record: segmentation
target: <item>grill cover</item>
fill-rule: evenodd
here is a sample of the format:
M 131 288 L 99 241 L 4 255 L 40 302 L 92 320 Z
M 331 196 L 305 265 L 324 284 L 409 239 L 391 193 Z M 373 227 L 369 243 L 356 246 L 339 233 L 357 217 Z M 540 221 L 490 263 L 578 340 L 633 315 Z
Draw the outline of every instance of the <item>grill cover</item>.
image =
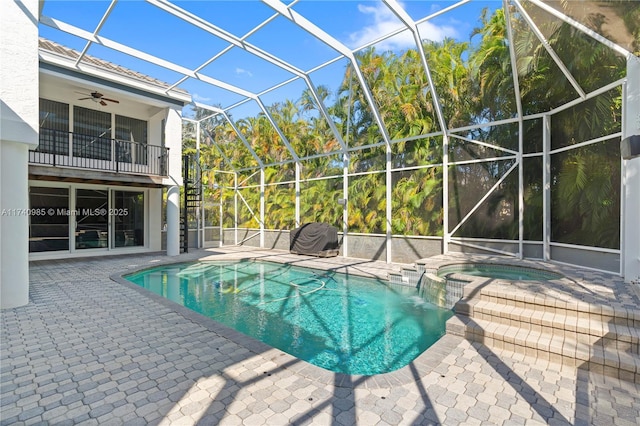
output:
M 300 254 L 326 257 L 337 256 L 339 252 L 339 245 L 338 241 L 337 228 L 325 223 L 306 223 L 290 232 L 290 252 L 296 254 Z

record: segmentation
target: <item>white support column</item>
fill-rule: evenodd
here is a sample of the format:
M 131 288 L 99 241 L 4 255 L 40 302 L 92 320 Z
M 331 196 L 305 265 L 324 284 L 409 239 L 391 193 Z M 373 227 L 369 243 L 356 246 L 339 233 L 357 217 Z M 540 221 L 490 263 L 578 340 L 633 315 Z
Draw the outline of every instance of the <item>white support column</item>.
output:
M 523 152 L 524 148 L 523 137 L 523 122 L 521 117 L 518 124 L 519 126 L 519 147 L 517 156 L 518 168 L 518 231 L 518 258 L 521 259 L 524 257 L 524 163 Z
M 297 228 L 301 226 L 300 209 L 300 187 L 301 171 L 301 167 L 302 167 L 300 162 L 295 162 L 295 182 L 294 186 L 295 198 L 295 227 Z
M 29 145 L 2 140 L 0 144 L 0 208 L 2 213 L 0 217 L 0 299 L 2 308 L 10 308 L 28 304 L 29 284 L 28 252 L 29 230 L 29 225 L 27 212 L 29 208 L 28 187 L 28 170 L 27 166 L 28 150 Z
M 385 188 L 386 210 L 385 214 L 386 218 L 386 262 L 391 264 L 392 260 L 392 191 L 392 177 L 391 168 L 392 154 L 390 146 L 386 145 L 386 157 Z
M 342 245 L 343 256 L 348 258 L 348 214 L 349 192 L 349 178 L 348 171 L 350 158 L 346 151 L 343 155 L 343 205 L 342 203 L 343 211 L 343 217 L 342 230 L 343 234 Z
M 39 2 L 35 0 L 23 0 L 3 2 L 0 18 L 0 96 L 2 100 L 0 110 L 0 308 L 12 308 L 28 304 L 29 288 L 29 233 L 28 150 L 38 146 L 39 80 L 38 57 L 38 30 Z
M 551 116 L 546 113 L 543 117 L 543 202 L 543 259 L 547 261 L 551 260 L 550 244 L 551 240 L 551 158 L 550 154 L 551 146 Z
M 636 281 L 640 280 L 640 156 L 626 160 L 622 160 L 623 191 L 622 216 L 622 234 L 621 249 L 622 273 L 626 282 Z M 627 61 L 627 80 L 623 103 L 623 139 L 627 137 L 640 134 L 640 59 L 632 56 Z
M 443 187 L 442 201 L 443 213 L 443 221 L 442 254 L 448 254 L 451 235 L 449 231 L 449 162 L 448 155 L 449 145 L 445 130 L 443 137 L 442 165 Z
M 175 185 L 168 188 L 166 212 L 167 224 L 167 256 L 176 256 L 180 254 L 180 186 Z
M 202 209 L 203 203 L 203 198 L 196 209 L 196 226 L 197 230 L 196 235 L 196 247 L 201 249 L 204 245 L 204 217 Z M 198 175 L 200 172 L 200 155 L 201 133 L 201 124 L 199 120 L 196 124 L 196 155 L 195 159 L 196 163 L 196 168 Z M 199 186 L 198 190 L 202 199 L 204 189 L 202 185 L 202 181 L 200 179 L 197 183 Z
M 260 170 L 260 204 L 259 208 L 260 210 L 259 215 L 260 221 L 259 225 L 260 233 L 260 248 L 264 248 L 265 244 L 265 175 L 264 166 Z
M 234 172 L 234 245 L 238 245 L 238 215 L 239 217 L 238 210 L 238 176 L 237 172 Z

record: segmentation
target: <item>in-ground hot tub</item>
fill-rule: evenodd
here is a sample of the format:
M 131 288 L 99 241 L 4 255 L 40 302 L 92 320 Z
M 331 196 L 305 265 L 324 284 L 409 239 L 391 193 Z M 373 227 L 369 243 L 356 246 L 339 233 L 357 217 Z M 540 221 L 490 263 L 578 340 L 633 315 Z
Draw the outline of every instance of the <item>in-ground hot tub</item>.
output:
M 545 281 L 563 278 L 563 275 L 551 271 L 522 266 L 485 263 L 464 263 L 462 264 L 455 264 L 442 267 L 437 270 L 437 276 L 445 278 L 456 274 L 476 276 L 511 281 Z
M 420 287 L 422 296 L 438 306 L 448 309 L 452 309 L 456 302 L 462 298 L 464 286 L 475 280 L 486 279 L 511 282 L 520 281 L 526 281 L 541 282 L 565 278 L 561 274 L 548 270 L 518 265 L 494 263 L 471 262 L 452 263 L 441 266 L 431 271 L 425 271 Z

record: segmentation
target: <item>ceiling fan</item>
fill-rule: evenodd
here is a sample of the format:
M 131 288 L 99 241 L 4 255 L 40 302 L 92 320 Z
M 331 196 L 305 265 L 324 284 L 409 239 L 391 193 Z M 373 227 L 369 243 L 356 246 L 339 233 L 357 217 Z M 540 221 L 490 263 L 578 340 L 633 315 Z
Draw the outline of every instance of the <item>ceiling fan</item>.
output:
M 119 103 L 119 101 L 114 99 L 106 98 L 105 98 L 103 94 L 97 91 L 94 91 L 89 94 L 82 93 L 80 92 L 76 92 L 84 95 L 87 97 L 80 98 L 77 100 L 92 100 L 97 103 L 99 103 L 104 106 L 106 106 L 108 102 Z

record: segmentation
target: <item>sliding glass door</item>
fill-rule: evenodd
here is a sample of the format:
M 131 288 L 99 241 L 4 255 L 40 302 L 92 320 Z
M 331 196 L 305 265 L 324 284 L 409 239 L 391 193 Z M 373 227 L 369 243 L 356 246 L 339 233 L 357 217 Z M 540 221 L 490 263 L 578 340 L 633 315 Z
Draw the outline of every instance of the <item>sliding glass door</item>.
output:
M 108 190 L 84 189 L 76 189 L 76 203 L 75 216 L 76 220 L 75 241 L 75 249 L 104 248 L 109 247 L 109 236 L 108 227 L 109 207 Z
M 113 191 L 113 207 L 111 211 L 112 217 L 114 240 L 114 247 L 140 246 L 144 245 L 144 192 L 118 191 Z
M 69 206 L 69 188 L 38 187 L 29 187 L 30 206 L 29 225 L 29 252 L 69 251 L 69 219 L 70 215 Z
M 73 184 L 64 187 L 34 186 L 29 187 L 30 201 L 29 252 L 68 252 L 93 250 L 118 250 L 122 248 L 145 247 L 148 243 L 146 232 L 145 190 L 123 190 L 119 188 L 100 187 L 88 188 Z

